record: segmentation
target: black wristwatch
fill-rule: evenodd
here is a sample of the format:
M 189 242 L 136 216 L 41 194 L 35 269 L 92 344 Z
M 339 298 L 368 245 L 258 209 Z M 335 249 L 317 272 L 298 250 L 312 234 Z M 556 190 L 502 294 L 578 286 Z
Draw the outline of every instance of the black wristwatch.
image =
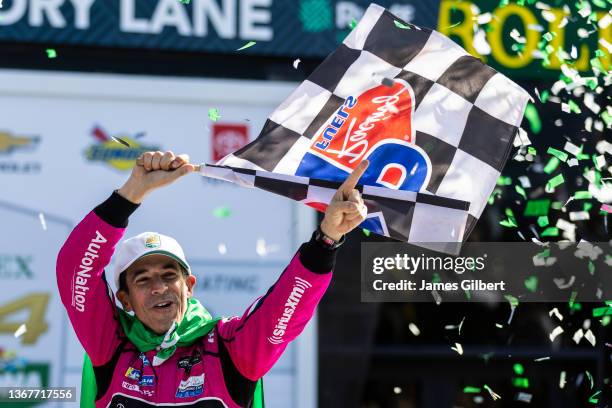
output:
M 345 242 L 345 238 L 344 234 L 338 242 L 324 234 L 319 224 L 315 233 L 315 240 L 322 246 L 327 249 L 332 250 L 336 249 L 340 246 Z

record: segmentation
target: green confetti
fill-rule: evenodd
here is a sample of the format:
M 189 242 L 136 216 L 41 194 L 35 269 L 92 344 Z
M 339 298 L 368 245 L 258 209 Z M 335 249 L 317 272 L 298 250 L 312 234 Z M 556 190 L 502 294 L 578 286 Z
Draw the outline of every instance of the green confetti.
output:
M 551 208 L 557 210 L 561 210 L 563 207 L 563 203 L 559 201 L 555 201 L 551 203 Z
M 525 190 L 519 185 L 515 185 L 515 189 L 517 193 L 521 195 L 526 201 L 527 199 L 527 198 Z
M 588 212 L 592 208 L 593 204 L 589 202 L 585 202 L 583 205 L 583 211 Z
M 548 225 L 549 225 L 549 221 L 548 216 L 540 216 L 537 218 L 537 222 L 540 227 L 544 227 Z
M 397 28 L 404 29 L 411 29 L 410 25 L 406 24 L 404 24 L 401 22 L 397 20 L 394 20 L 394 23 Z
M 571 310 L 575 310 L 578 311 L 582 308 L 580 303 L 575 301 L 577 295 L 577 291 L 572 291 L 569 302 L 568 303 Z
M 602 391 L 598 391 L 589 398 L 589 403 L 596 404 L 600 401 L 598 400 L 600 399 L 596 398 Z
M 546 174 L 550 174 L 555 171 L 555 169 L 559 166 L 560 162 L 556 157 L 551 157 L 545 166 L 543 170 Z
M 540 93 L 540 95 L 539 99 L 542 103 L 546 103 L 549 98 L 550 94 L 550 93 L 548 90 L 544 90 L 544 91 Z
M 531 131 L 535 134 L 541 133 L 542 125 L 541 120 L 537 111 L 536 106 L 529 102 L 525 110 L 525 114 L 524 114 L 528 121 L 530 125 Z
M 606 317 L 605 315 L 601 321 L 602 326 L 604 326 L 604 327 L 608 325 L 612 322 L 612 316 L 608 315 Z
M 579 107 L 572 99 L 568 100 L 568 104 L 571 112 L 578 114 L 582 113 L 581 112 L 581 110 Z
M 500 221 L 500 225 L 501 225 L 508 228 L 514 228 L 518 227 L 518 226 L 514 220 L 510 219 L 506 220 L 504 220 Z
M 600 116 L 604 121 L 606 125 L 606 126 L 608 129 L 611 125 L 612 127 L 612 115 L 606 110 L 604 110 L 601 114 Z
M 551 147 L 550 146 L 547 150 L 547 153 L 552 155 L 560 160 L 560 161 L 565 162 L 566 162 L 569 156 L 566 152 L 560 151 Z
M 541 259 L 545 259 L 550 256 L 551 250 L 548 248 L 536 254 L 536 257 Z
M 517 307 L 519 304 L 519 299 L 511 295 L 504 295 L 505 299 L 510 303 L 511 307 Z
M 556 227 L 550 227 L 546 229 L 539 235 L 542 237 L 555 237 L 559 236 L 559 229 Z
M 472 394 L 479 393 L 481 392 L 481 388 L 477 387 L 469 386 L 465 386 L 463 390 L 464 393 Z
M 235 51 L 240 51 L 251 47 L 255 45 L 257 43 L 254 41 L 250 41 Z
M 371 233 L 370 230 L 363 228 L 362 227 L 362 231 L 365 236 L 369 237 Z
M 550 204 L 550 200 L 546 199 L 540 199 L 536 200 L 529 200 L 525 208 L 523 215 L 530 217 L 547 215 L 549 211 Z
M 221 116 L 217 108 L 210 108 L 208 111 L 208 115 L 209 119 L 216 122 Z
M 513 366 L 513 369 L 516 375 L 520 375 L 519 376 L 524 374 L 524 369 L 523 365 L 519 363 L 515 363 Z
M 349 27 L 351 30 L 355 28 L 357 24 L 357 20 L 353 18 L 349 24 Z
M 587 369 L 586 372 L 585 372 L 590 382 L 590 389 L 593 389 L 594 383 L 593 378 L 591 374 Z
M 190 5 L 190 1 L 192 0 L 179 0 L 180 3 L 188 5 L 189 3 Z
M 607 306 L 605 307 L 594 308 L 592 312 L 594 317 L 611 316 L 612 314 L 612 307 Z
M 524 284 L 527 290 L 533 293 L 537 292 L 538 280 L 537 276 L 530 276 L 530 277 L 524 280 Z
M 213 210 L 213 216 L 220 219 L 227 218 L 231 216 L 231 210 L 227 207 L 218 207 Z
M 498 179 L 496 184 L 499 186 L 507 186 L 512 184 L 512 179 L 513 178 L 509 177 L 500 176 Z
M 593 78 L 586 80 L 586 84 L 591 90 L 595 90 L 597 88 L 598 84 L 597 79 L 591 79 Z
M 529 146 L 527 150 L 528 154 L 533 155 L 537 155 L 537 152 L 535 148 L 531 146 Z
M 529 380 L 526 378 L 513 378 L 512 381 L 513 385 L 518 388 L 529 388 Z
M 53 59 L 57 57 L 57 53 L 55 49 L 49 48 L 47 49 L 46 50 L 47 56 L 49 59 Z
M 507 220 L 500 221 L 500 225 L 510 228 L 518 227 L 515 217 L 511 208 L 506 208 L 505 213 L 508 218 Z
M 590 199 L 592 198 L 592 194 L 588 191 L 576 191 L 573 196 L 573 197 L 575 200 L 584 199 Z
M 595 266 L 593 262 L 590 260 L 589 259 L 588 270 L 591 275 L 593 275 L 595 270 Z
M 558 175 L 549 180 L 546 185 L 547 190 L 553 190 L 560 185 L 564 183 L 564 178 L 562 174 L 558 174 Z

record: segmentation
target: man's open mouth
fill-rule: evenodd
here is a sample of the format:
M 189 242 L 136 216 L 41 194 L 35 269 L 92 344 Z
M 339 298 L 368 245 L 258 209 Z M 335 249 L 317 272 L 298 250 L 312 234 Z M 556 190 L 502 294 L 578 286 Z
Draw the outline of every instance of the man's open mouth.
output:
M 159 309 L 165 309 L 169 308 L 172 304 L 172 302 L 170 301 L 164 301 L 166 302 L 161 302 L 154 305 L 154 308 Z

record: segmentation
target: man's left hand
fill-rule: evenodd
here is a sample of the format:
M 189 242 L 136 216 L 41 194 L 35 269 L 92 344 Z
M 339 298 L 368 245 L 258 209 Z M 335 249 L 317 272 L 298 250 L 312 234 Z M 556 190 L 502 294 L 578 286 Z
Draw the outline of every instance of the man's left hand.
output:
M 343 235 L 351 231 L 367 218 L 367 209 L 359 192 L 355 187 L 357 183 L 369 165 L 368 161 L 364 160 L 356 167 L 339 188 L 333 197 L 326 210 L 324 218 L 321 224 L 321 229 L 323 234 L 336 241 L 340 241 Z

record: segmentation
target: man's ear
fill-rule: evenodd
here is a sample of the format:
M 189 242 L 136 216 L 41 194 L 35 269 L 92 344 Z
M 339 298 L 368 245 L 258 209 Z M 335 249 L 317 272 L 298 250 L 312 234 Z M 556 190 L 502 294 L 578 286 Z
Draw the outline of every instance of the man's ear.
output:
M 189 298 L 193 296 L 193 289 L 197 281 L 196 277 L 192 275 L 188 275 L 186 278 L 187 292 Z
M 130 303 L 128 294 L 123 290 L 121 290 L 116 293 L 117 297 L 121 303 L 125 311 L 128 312 L 132 311 L 131 305 Z

